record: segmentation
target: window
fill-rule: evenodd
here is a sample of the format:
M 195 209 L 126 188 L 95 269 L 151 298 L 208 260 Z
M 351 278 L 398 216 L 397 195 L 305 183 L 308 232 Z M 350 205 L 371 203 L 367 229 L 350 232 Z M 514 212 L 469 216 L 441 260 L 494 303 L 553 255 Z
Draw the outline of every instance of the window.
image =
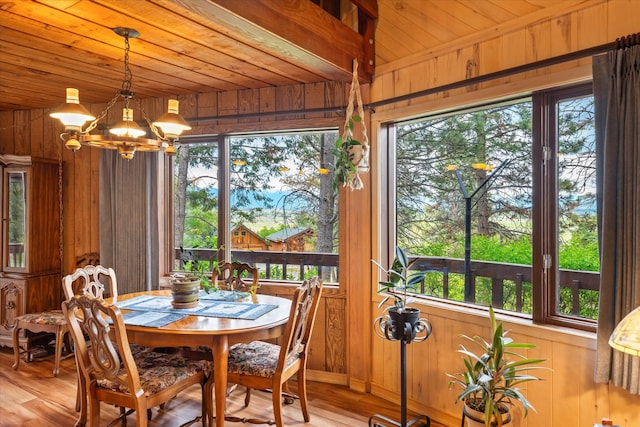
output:
M 419 292 L 427 296 L 465 303 L 489 305 L 518 314 L 533 317 L 536 321 L 594 328 L 597 305 L 599 274 L 595 203 L 595 161 L 592 96 L 589 85 L 574 88 L 550 91 L 529 97 L 448 114 L 395 123 L 390 126 L 389 167 L 396 175 L 391 186 L 389 218 L 395 221 L 393 240 L 419 262 L 414 267 L 429 271 Z
M 332 170 L 325 174 L 319 172 L 321 168 L 333 164 L 333 150 L 337 136 L 337 131 L 323 131 L 217 137 L 208 140 L 204 137 L 193 138 L 192 142 L 185 138 L 175 160 L 174 221 L 176 268 L 180 268 L 181 253 L 207 263 L 212 259 L 231 259 L 249 263 L 259 267 L 262 279 L 297 280 L 320 274 L 326 283 L 337 282 L 338 253 L 338 191 L 334 188 Z
M 539 93 L 534 98 L 534 103 L 541 105 L 535 120 L 534 135 L 540 146 L 537 158 L 543 167 L 534 170 L 534 182 L 538 182 L 541 199 L 535 215 L 540 225 L 539 237 L 534 242 L 534 251 L 541 256 L 534 262 L 534 270 L 541 271 L 542 281 L 537 299 L 541 301 L 535 317 L 547 323 L 567 324 L 576 326 L 589 325 L 588 319 L 597 320 L 599 280 L 599 259 L 596 217 L 594 103 L 590 85 Z

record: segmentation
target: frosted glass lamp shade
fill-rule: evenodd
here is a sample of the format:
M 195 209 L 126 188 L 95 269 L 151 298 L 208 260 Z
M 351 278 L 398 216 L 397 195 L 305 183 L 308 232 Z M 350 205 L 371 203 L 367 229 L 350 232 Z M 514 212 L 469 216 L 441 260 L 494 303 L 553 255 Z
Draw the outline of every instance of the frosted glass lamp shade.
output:
M 179 101 L 172 99 L 168 101 L 168 108 L 167 113 L 164 114 L 152 123 L 157 127 L 160 128 L 166 138 L 175 139 L 181 135 L 183 131 L 192 129 L 189 125 L 179 114 Z
M 636 356 L 640 356 L 640 306 L 624 317 L 616 327 L 609 340 L 609 345 L 615 349 L 622 352 Z
M 78 89 L 72 88 L 66 88 L 66 103 L 61 105 L 53 110 L 50 114 L 51 117 L 59 119 L 66 128 L 72 128 L 78 130 L 88 121 L 96 119 L 84 106 L 79 103 L 79 93 Z
M 133 110 L 129 108 L 123 108 L 123 119 L 119 122 L 114 125 L 109 131 L 111 133 L 118 136 L 124 136 L 128 137 L 135 138 L 145 135 L 146 132 L 135 122 L 133 120 Z

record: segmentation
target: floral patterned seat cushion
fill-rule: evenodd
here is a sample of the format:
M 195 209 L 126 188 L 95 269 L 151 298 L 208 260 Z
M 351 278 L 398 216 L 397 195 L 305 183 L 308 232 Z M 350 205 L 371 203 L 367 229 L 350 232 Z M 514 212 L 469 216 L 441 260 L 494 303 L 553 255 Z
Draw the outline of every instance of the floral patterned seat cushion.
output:
M 36 313 L 29 313 L 19 316 L 16 320 L 25 322 L 29 323 L 45 325 L 56 325 L 63 326 L 67 323 L 61 310 L 54 310 L 50 311 Z
M 228 372 L 233 373 L 244 374 L 263 377 L 272 377 L 275 372 L 281 348 L 281 346 L 261 341 L 255 341 L 247 344 L 241 343 L 232 346 L 229 351 L 228 364 Z
M 147 395 L 153 395 L 184 379 L 203 371 L 208 377 L 212 367 L 211 362 L 203 360 L 190 360 L 175 354 L 168 354 L 155 352 L 151 350 L 140 349 L 132 353 L 139 372 L 141 386 Z M 97 380 L 97 386 L 124 393 L 129 393 L 128 385 L 126 381 L 126 372 L 123 368 L 115 379 L 101 379 Z

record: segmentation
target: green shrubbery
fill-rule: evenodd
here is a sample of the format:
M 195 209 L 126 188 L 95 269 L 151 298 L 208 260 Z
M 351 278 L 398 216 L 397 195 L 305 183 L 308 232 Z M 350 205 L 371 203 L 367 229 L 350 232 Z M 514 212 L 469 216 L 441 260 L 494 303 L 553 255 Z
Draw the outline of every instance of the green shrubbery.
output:
M 473 236 L 471 252 L 473 260 L 526 265 L 532 265 L 532 245 L 528 236 L 513 240 L 503 240 L 496 236 Z M 583 221 L 571 234 L 568 240 L 562 243 L 559 253 L 560 265 L 562 269 L 584 271 L 599 271 L 598 243 L 594 231 L 582 226 L 588 225 L 591 221 Z M 446 242 L 440 241 L 423 245 L 412 253 L 426 256 L 464 259 L 464 243 L 462 238 Z M 581 291 L 579 297 L 582 318 L 597 318 L 598 293 L 594 291 Z M 444 299 L 443 278 L 441 272 L 432 272 L 427 274 L 425 279 L 424 294 Z M 448 300 L 464 301 L 464 276 L 460 274 L 448 274 Z M 476 302 L 481 305 L 490 305 L 492 296 L 492 283 L 490 278 L 477 277 L 476 282 Z M 516 284 L 512 281 L 504 281 L 503 308 L 516 311 Z M 532 313 L 532 287 L 530 283 L 523 283 L 523 302 L 522 313 Z M 565 288 L 560 291 L 560 312 L 571 313 L 572 305 L 572 296 L 569 290 Z

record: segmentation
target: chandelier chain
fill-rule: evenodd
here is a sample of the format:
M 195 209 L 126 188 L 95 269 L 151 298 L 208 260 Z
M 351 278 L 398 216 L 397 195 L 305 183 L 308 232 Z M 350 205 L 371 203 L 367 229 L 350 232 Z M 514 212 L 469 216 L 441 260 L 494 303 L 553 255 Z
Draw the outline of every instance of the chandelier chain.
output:
M 118 92 L 117 91 L 115 95 L 107 105 L 107 107 L 98 115 L 94 121 L 89 124 L 84 132 L 87 134 L 91 132 L 96 127 L 100 120 L 102 120 L 117 101 L 120 97 L 122 93 Z
M 131 70 L 129 66 L 129 53 L 130 49 L 129 36 L 127 31 L 124 36 L 125 42 L 124 65 L 124 79 L 122 83 L 122 89 L 123 93 L 130 93 L 131 86 L 132 74 Z M 128 96 L 125 96 L 127 99 L 128 101 Z

